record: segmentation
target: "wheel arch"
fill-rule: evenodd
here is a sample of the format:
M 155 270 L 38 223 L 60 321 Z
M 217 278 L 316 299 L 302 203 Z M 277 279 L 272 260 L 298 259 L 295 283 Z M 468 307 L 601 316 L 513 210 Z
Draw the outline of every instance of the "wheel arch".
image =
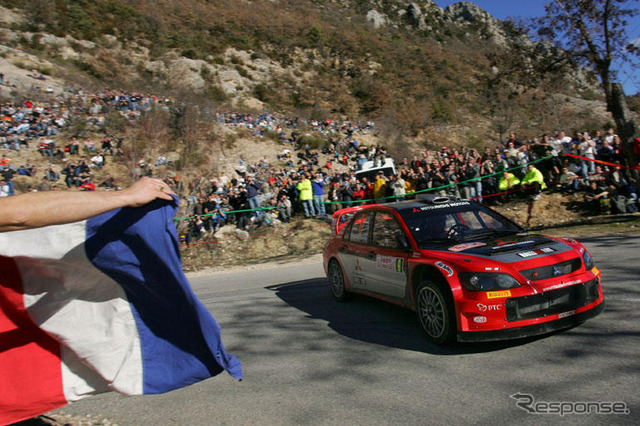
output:
M 414 269 L 411 278 L 411 308 L 417 312 L 416 305 L 417 292 L 420 284 L 426 280 L 430 281 L 438 287 L 446 300 L 445 302 L 451 310 L 450 315 L 452 327 L 452 334 L 444 343 L 450 343 L 456 340 L 457 331 L 461 321 L 459 317 L 456 299 L 456 295 L 461 296 L 460 286 L 457 280 L 450 281 L 445 274 L 445 271 L 433 264 L 419 264 Z
M 416 295 L 416 291 L 419 284 L 426 279 L 427 279 L 437 284 L 450 300 L 453 304 L 454 298 L 453 293 L 447 279 L 439 268 L 434 265 L 428 264 L 419 264 L 414 268 L 411 279 L 411 299 L 412 305 L 415 305 Z
M 330 272 L 329 271 L 329 267 L 332 262 L 336 262 L 340 267 L 342 271 L 344 283 L 345 285 L 345 289 L 349 289 L 351 288 L 351 284 L 349 280 L 348 275 L 345 271 L 345 268 L 340 258 L 336 254 L 332 254 L 328 259 L 326 263 L 327 267 L 326 273 Z
M 335 254 L 332 254 L 328 259 L 326 263 L 327 267 L 332 263 L 330 262 L 337 262 L 344 271 L 344 266 L 341 261 L 339 257 Z

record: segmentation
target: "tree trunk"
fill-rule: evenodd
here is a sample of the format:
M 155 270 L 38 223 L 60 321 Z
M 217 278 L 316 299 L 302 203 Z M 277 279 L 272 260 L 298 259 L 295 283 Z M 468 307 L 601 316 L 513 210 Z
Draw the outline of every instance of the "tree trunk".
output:
M 627 167 L 637 166 L 640 161 L 640 156 L 634 154 L 633 143 L 633 138 L 638 137 L 635 123 L 631 117 L 631 113 L 628 107 L 623 89 L 621 83 L 615 83 L 611 85 L 612 92 L 611 97 L 611 106 L 610 110 L 616 124 L 617 129 L 617 133 L 620 137 L 622 142 Z M 636 180 L 635 184 L 637 187 L 640 183 L 640 172 L 636 169 L 632 169 L 629 174 Z

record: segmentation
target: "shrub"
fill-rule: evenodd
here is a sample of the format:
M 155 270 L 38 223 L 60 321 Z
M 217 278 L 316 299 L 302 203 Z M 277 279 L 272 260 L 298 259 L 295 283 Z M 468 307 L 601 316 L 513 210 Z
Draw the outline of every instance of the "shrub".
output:
M 437 101 L 432 104 L 432 110 L 431 117 L 434 121 L 448 123 L 454 121 L 454 113 L 450 108 L 448 103 L 441 101 Z
M 249 79 L 251 79 L 251 77 L 247 71 L 241 66 L 236 64 L 235 69 L 242 77 Z
M 259 84 L 254 87 L 253 92 L 254 96 L 259 100 L 263 102 L 267 102 L 268 96 L 268 90 L 266 86 L 262 84 Z
M 301 146 L 309 145 L 310 149 L 321 149 L 330 145 L 329 141 L 319 137 L 310 135 L 304 135 L 299 138 L 299 142 Z
M 263 136 L 266 138 L 273 140 L 277 142 L 280 142 L 280 134 L 277 132 L 272 130 L 269 130 L 265 131 Z
M 106 132 L 112 134 L 122 133 L 129 124 L 129 122 L 126 117 L 125 117 L 116 110 L 111 110 L 107 115 L 105 121 L 105 125 L 104 127 Z
M 82 60 L 74 60 L 74 63 L 77 68 L 82 71 L 95 78 L 101 78 L 102 76 L 101 74 L 94 65 L 86 61 Z
M 241 57 L 240 57 L 236 55 L 232 55 L 230 59 L 231 63 L 235 65 L 243 65 L 244 63 L 244 62 Z
M 231 149 L 235 147 L 237 142 L 239 138 L 237 134 L 229 133 L 228 133 L 224 136 L 223 141 L 224 147 L 228 149 Z
M 23 69 L 27 69 L 29 68 L 24 62 L 20 61 L 13 61 L 12 64 L 17 67 Z
M 227 101 L 228 97 L 222 88 L 215 84 L 208 84 L 203 92 L 206 99 L 221 103 Z

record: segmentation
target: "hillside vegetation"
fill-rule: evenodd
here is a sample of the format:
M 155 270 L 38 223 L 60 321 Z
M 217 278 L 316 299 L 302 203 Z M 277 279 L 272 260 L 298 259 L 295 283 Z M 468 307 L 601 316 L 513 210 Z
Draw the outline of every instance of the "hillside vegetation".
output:
M 87 87 L 113 87 L 160 92 L 189 100 L 238 107 L 288 111 L 306 117 L 323 118 L 329 116 L 364 117 L 376 120 L 380 134 L 390 143 L 482 144 L 516 130 L 528 138 L 553 129 L 597 128 L 608 119 L 602 108 L 601 95 L 593 78 L 576 69 L 556 48 L 527 41 L 510 22 L 498 21 L 468 1 L 442 9 L 429 0 L 419 2 L 350 0 L 324 2 L 304 0 L 270 1 L 141 1 L 0 0 L 1 5 L 19 14 L 20 19 L 4 21 L 0 40 L 7 48 L 2 55 L 9 58 L 15 55 L 13 48 L 38 56 L 38 71 Z M 23 60 L 24 67 L 34 65 Z

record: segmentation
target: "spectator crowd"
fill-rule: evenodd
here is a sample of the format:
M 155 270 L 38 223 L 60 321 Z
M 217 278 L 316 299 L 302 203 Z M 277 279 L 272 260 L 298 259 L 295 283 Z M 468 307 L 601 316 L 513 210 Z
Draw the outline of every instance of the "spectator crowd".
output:
M 289 152 L 284 152 L 277 158 L 289 160 L 284 167 L 274 168 L 266 158 L 252 165 L 241 164 L 233 178 L 223 176 L 195 180 L 187 192 L 200 195 L 190 197 L 187 215 L 194 215 L 191 223 L 203 222 L 191 237 L 196 238 L 203 233 L 215 231 L 222 221 L 234 220 L 238 228 L 245 228 L 251 223 L 270 223 L 275 217 L 287 223 L 292 215 L 326 218 L 338 209 L 364 203 L 394 202 L 423 193 L 434 192 L 438 194 L 477 199 L 487 204 L 501 204 L 517 198 L 536 201 L 544 191 L 556 191 L 568 194 L 583 193 L 585 207 L 592 213 L 630 213 L 638 211 L 638 199 L 634 182 L 622 165 L 622 144 L 612 128 L 591 136 L 585 132 L 578 132 L 571 138 L 562 131 L 523 142 L 513 134 L 504 142 L 480 152 L 472 148 L 426 150 L 396 163 L 396 171 L 370 174 L 367 168 L 373 166 L 373 170 L 383 169 L 390 154 L 384 147 L 362 145 L 348 138 L 328 143 L 325 149 L 315 151 L 303 146 L 295 161 Z M 320 154 L 329 159 L 322 164 Z M 337 163 L 346 167 L 335 171 Z M 221 220 L 220 211 L 228 214 Z
M 344 120 L 302 120 L 298 118 L 281 118 L 269 112 L 254 114 L 225 111 L 205 111 L 205 115 L 224 126 L 245 128 L 256 136 L 264 136 L 268 132 L 276 133 L 284 149 L 274 158 L 263 158 L 256 162 L 239 161 L 232 177 L 219 173 L 206 176 L 194 174 L 184 179 L 180 172 L 167 173 L 166 180 L 184 200 L 186 220 L 182 226 L 189 244 L 231 222 L 240 230 L 272 223 L 276 220 L 288 223 L 295 215 L 326 220 L 338 209 L 363 203 L 394 202 L 424 193 L 433 193 L 475 199 L 488 204 L 504 203 L 515 197 L 536 201 L 544 191 L 557 191 L 568 194 L 582 193 L 585 205 L 590 211 L 600 213 L 625 213 L 638 211 L 638 199 L 633 178 L 623 166 L 623 147 L 613 128 L 590 133 L 579 131 L 570 136 L 563 131 L 554 132 L 526 141 L 519 140 L 513 132 L 507 140 L 482 149 L 444 146 L 438 149 L 426 149 L 414 155 L 390 161 L 393 156 L 384 146 L 360 143 L 360 135 L 375 133 L 375 123 Z M 54 189 L 59 181 L 67 189 L 95 190 L 98 186 L 115 191 L 119 188 L 110 174 L 94 183 L 94 173 L 126 153 L 122 142 L 106 136 L 96 139 L 71 137 L 63 142 L 61 138 L 71 121 L 82 120 L 98 131 L 104 125 L 110 112 L 115 110 L 130 120 L 136 120 L 142 112 L 155 108 L 172 108 L 170 100 L 136 93 L 108 91 L 92 94 L 72 90 L 65 99 L 47 103 L 25 102 L 0 104 L 0 147 L 3 153 L 0 162 L 0 197 L 15 194 L 14 175 L 22 175 L 36 178 L 28 190 L 44 191 Z M 154 167 L 171 168 L 172 164 L 162 152 L 155 161 L 139 161 L 137 165 L 137 175 L 154 175 Z M 38 155 L 48 161 L 47 167 L 39 171 L 29 155 Z M 308 135 L 324 140 L 319 146 L 310 146 Z M 11 156 L 23 159 L 19 165 L 13 162 Z

